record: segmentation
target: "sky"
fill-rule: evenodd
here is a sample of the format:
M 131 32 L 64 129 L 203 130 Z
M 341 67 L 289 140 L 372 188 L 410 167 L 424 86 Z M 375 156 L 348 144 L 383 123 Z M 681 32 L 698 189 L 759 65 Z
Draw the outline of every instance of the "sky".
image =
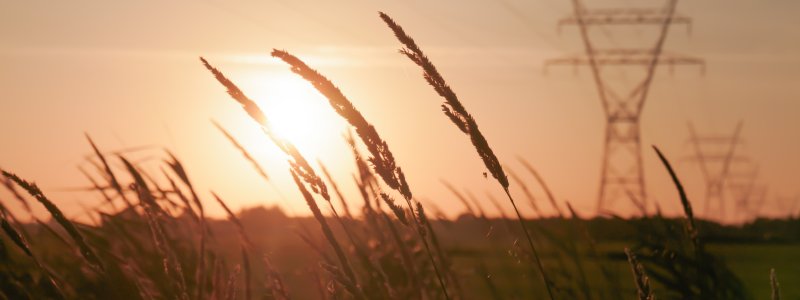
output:
M 378 130 L 404 171 L 415 196 L 453 216 L 465 210 L 443 186 L 443 180 L 484 200 L 485 195 L 504 196 L 499 185 L 481 174 L 486 170 L 466 137 L 440 112 L 441 99 L 425 82 L 418 67 L 398 53 L 399 44 L 376 14 L 380 10 L 392 16 L 421 46 L 459 96 L 505 167 L 523 176 L 547 214 L 554 211 L 544 203 L 544 194 L 516 158 L 523 157 L 536 166 L 562 205 L 568 200 L 581 214 L 590 215 L 596 211 L 605 118 L 588 67 L 543 67 L 545 60 L 583 53 L 579 32 L 572 26 L 556 27 L 557 21 L 573 12 L 569 2 L 556 0 L 328 1 L 81 1 L 59 2 L 35 1 L 0 1 L 0 167 L 36 182 L 71 217 L 81 218 L 86 208 L 100 204 L 99 195 L 76 192 L 75 188 L 89 186 L 77 167 L 90 168 L 85 159 L 92 151 L 83 134 L 87 133 L 107 152 L 139 148 L 125 155 L 155 171 L 167 148 L 180 158 L 208 204 L 212 189 L 236 208 L 281 204 L 290 214 L 309 214 L 289 176 L 286 158 L 258 132 L 258 128 L 202 66 L 197 57 L 204 56 L 260 104 L 281 134 L 293 141 L 310 161 L 320 161 L 329 168 L 351 201 L 358 199 L 351 176 L 355 167 L 342 136 L 348 128 L 321 96 L 268 53 L 274 48 L 290 51 L 331 79 Z M 677 11 L 694 19 L 691 28 L 677 24 L 670 29 L 664 51 L 704 58 L 705 72 L 693 66 L 658 69 L 640 120 L 646 181 L 650 201 L 667 214 L 679 214 L 680 205 L 671 181 L 648 145 L 658 145 L 673 162 L 695 205 L 700 207 L 705 193 L 700 167 L 691 158 L 687 121 L 704 134 L 729 134 L 740 120 L 744 125 L 739 153 L 758 165 L 758 186 L 765 188 L 767 197 L 757 210 L 771 217 L 788 213 L 800 191 L 800 88 L 797 83 L 800 78 L 800 1 L 705 0 L 679 2 Z M 620 29 L 607 27 L 591 33 L 600 45 L 652 44 L 653 26 Z M 266 184 L 210 121 L 218 121 L 264 164 L 273 184 Z M 624 6 L 659 7 L 662 1 L 585 0 L 589 8 Z M 609 74 L 610 81 L 625 83 L 637 76 L 634 71 Z M 632 204 L 619 201 L 613 208 L 622 215 L 633 213 Z M 0 200 L 17 211 L 20 207 L 1 191 Z M 524 200 L 521 190 L 512 183 L 512 195 Z M 221 209 L 209 204 L 212 215 L 221 215 Z M 486 202 L 482 202 L 491 215 L 498 213 Z

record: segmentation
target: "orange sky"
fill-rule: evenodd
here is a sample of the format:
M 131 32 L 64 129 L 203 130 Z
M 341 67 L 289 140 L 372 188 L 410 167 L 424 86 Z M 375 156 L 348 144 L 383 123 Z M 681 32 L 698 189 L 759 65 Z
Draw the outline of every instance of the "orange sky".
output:
M 519 173 L 525 174 L 514 156 L 523 155 L 539 169 L 560 200 L 569 200 L 580 212 L 593 212 L 598 188 L 604 117 L 588 69 L 553 68 L 545 75 L 541 67 L 544 59 L 583 52 L 576 29 L 564 27 L 558 35 L 555 22 L 572 11 L 567 1 L 548 0 L 398 1 L 204 1 L 139 1 L 5 2 L 0 5 L 0 123 L 2 130 L 0 165 L 38 183 L 72 217 L 81 214 L 78 202 L 97 203 L 100 198 L 62 190 L 87 184 L 76 168 L 91 150 L 82 135 L 88 131 L 102 148 L 112 150 L 145 145 L 158 147 L 133 155 L 143 161 L 162 155 L 159 149 L 166 146 L 182 158 L 201 191 L 214 190 L 238 207 L 275 203 L 277 197 L 211 124 L 210 119 L 219 121 L 256 154 L 285 196 L 298 199 L 283 157 L 258 134 L 256 127 L 199 63 L 196 57 L 204 55 L 282 122 L 307 124 L 294 137 L 302 153 L 329 166 L 345 190 L 352 193 L 352 160 L 340 135 L 345 127 L 326 102 L 267 53 L 273 48 L 285 49 L 302 58 L 335 82 L 388 142 L 415 193 L 454 214 L 464 210 L 439 183 L 442 178 L 477 195 L 503 195 L 496 183 L 483 177 L 484 168 L 467 139 L 440 113 L 441 100 L 422 79 L 419 69 L 396 51 L 400 46 L 376 14 L 379 9 L 394 17 L 423 48 L 471 112 L 502 162 Z M 677 10 L 696 19 L 689 36 L 681 25 L 672 28 L 665 49 L 707 59 L 705 76 L 692 67 L 658 72 L 642 117 L 643 145 L 657 144 L 672 159 L 696 204 L 704 197 L 698 165 L 682 158 L 691 154 L 685 122 L 693 121 L 701 132 L 727 134 L 740 119 L 745 121 L 742 151 L 760 165 L 760 184 L 768 185 L 770 198 L 762 210 L 769 215 L 785 211 L 787 205 L 775 199 L 798 195 L 800 128 L 800 55 L 800 1 L 705 0 L 680 2 Z M 649 148 L 644 149 L 648 192 L 666 212 L 678 212 L 678 201 L 666 174 Z M 636 28 L 605 42 L 618 43 L 647 41 L 652 31 Z M 592 5 L 636 5 L 641 1 L 587 1 Z M 303 201 L 292 201 L 292 210 L 305 214 Z M 295 97 L 301 106 L 280 104 Z M 304 108 L 311 111 L 311 115 L 293 115 Z M 629 203 L 619 203 L 620 211 L 629 211 Z M 522 199 L 522 193 L 512 185 L 512 192 Z

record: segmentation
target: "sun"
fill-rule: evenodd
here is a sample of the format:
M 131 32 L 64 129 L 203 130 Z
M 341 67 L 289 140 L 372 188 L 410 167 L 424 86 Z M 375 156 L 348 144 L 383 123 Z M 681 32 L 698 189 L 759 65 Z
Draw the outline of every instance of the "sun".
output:
M 272 131 L 280 138 L 292 142 L 309 159 L 317 158 L 323 152 L 333 143 L 342 141 L 339 133 L 346 128 L 343 120 L 334 113 L 325 97 L 318 92 L 312 85 L 294 74 L 258 76 L 253 91 L 253 97 L 266 116 Z

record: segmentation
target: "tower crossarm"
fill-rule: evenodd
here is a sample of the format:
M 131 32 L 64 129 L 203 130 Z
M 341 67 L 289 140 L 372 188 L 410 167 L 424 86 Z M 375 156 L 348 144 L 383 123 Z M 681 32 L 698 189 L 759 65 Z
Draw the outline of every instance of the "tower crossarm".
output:
M 624 25 L 645 24 L 660 25 L 669 19 L 672 24 L 684 24 L 688 26 L 692 26 L 692 19 L 679 13 L 670 14 L 669 11 L 662 9 L 638 8 L 625 8 L 623 9 L 600 9 L 586 10 L 584 9 L 580 11 L 582 20 L 579 20 L 575 15 L 564 17 L 558 21 L 559 28 L 568 25 L 581 25 L 580 22 L 587 26 L 600 25 Z
M 705 136 L 699 136 L 693 137 L 687 140 L 687 142 L 695 143 L 696 142 L 702 143 L 717 144 L 726 144 L 735 143 L 742 144 L 745 142 L 740 139 L 735 141 L 731 136 L 719 135 L 707 135 Z
M 574 55 L 546 60 L 545 67 L 556 65 L 584 65 L 589 66 L 593 63 L 598 66 L 613 65 L 633 65 L 648 66 L 652 65 L 655 58 L 655 64 L 668 65 L 697 65 L 705 69 L 705 60 L 696 57 L 685 55 L 660 53 L 657 57 L 651 50 L 643 49 L 607 49 L 599 50 L 594 50 L 594 58 L 587 55 Z
M 733 182 L 734 181 L 749 181 L 753 180 L 758 177 L 759 171 L 758 167 L 754 167 L 754 168 L 750 170 L 740 171 L 732 172 L 734 171 L 729 171 L 727 175 L 729 180 Z
M 709 162 L 713 161 L 720 162 L 730 161 L 732 163 L 742 163 L 752 161 L 748 157 L 742 156 L 729 156 L 726 154 L 702 154 L 699 156 L 691 156 L 684 159 L 692 161 L 697 161 L 702 163 L 705 162 Z

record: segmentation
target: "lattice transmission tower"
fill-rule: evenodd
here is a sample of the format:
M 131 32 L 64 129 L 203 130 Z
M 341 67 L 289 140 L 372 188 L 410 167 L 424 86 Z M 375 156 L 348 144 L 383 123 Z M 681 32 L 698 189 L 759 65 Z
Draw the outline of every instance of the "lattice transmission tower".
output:
M 759 164 L 749 161 L 745 163 L 732 165 L 726 180 L 725 187 L 732 200 L 735 209 L 732 216 L 733 221 L 744 221 L 754 218 L 758 216 L 766 199 L 768 190 L 768 186 L 764 184 L 758 184 L 759 170 Z
M 641 206 L 647 207 L 647 197 L 645 185 L 641 146 L 640 118 L 657 66 L 666 64 L 672 67 L 679 65 L 699 65 L 704 68 L 704 61 L 697 58 L 664 52 L 663 47 L 671 24 L 684 24 L 690 27 L 691 19 L 675 12 L 677 0 L 667 0 L 663 8 L 618 8 L 588 9 L 578 0 L 573 0 L 573 14 L 559 21 L 559 25 L 577 25 L 584 48 L 584 53 L 561 58 L 547 60 L 544 66 L 557 65 L 589 66 L 606 118 L 605 139 L 601 169 L 601 178 L 597 203 L 597 212 L 607 212 L 614 201 L 623 198 L 631 198 Z M 619 37 L 613 34 L 635 26 L 655 26 L 655 41 L 639 42 L 632 46 L 620 46 L 615 44 Z M 628 80 L 612 80 L 612 75 L 624 73 Z M 635 72 L 635 78 L 628 77 L 626 72 Z M 608 36 L 615 36 L 609 46 Z
M 736 154 L 737 147 L 742 143 L 741 134 L 743 122 L 739 121 L 731 135 L 706 134 L 699 134 L 692 123 L 688 123 L 689 135 L 689 142 L 693 145 L 694 154 L 692 159 L 696 161 L 700 168 L 705 182 L 705 198 L 702 213 L 706 218 L 713 217 L 724 218 L 726 213 L 726 206 L 725 187 L 737 189 L 749 189 L 750 180 L 749 176 L 745 183 L 731 173 L 734 165 L 749 162 L 749 158 Z M 739 201 L 743 191 L 737 190 L 733 196 L 735 204 L 735 209 L 739 207 Z M 736 187 L 733 185 L 741 185 Z

